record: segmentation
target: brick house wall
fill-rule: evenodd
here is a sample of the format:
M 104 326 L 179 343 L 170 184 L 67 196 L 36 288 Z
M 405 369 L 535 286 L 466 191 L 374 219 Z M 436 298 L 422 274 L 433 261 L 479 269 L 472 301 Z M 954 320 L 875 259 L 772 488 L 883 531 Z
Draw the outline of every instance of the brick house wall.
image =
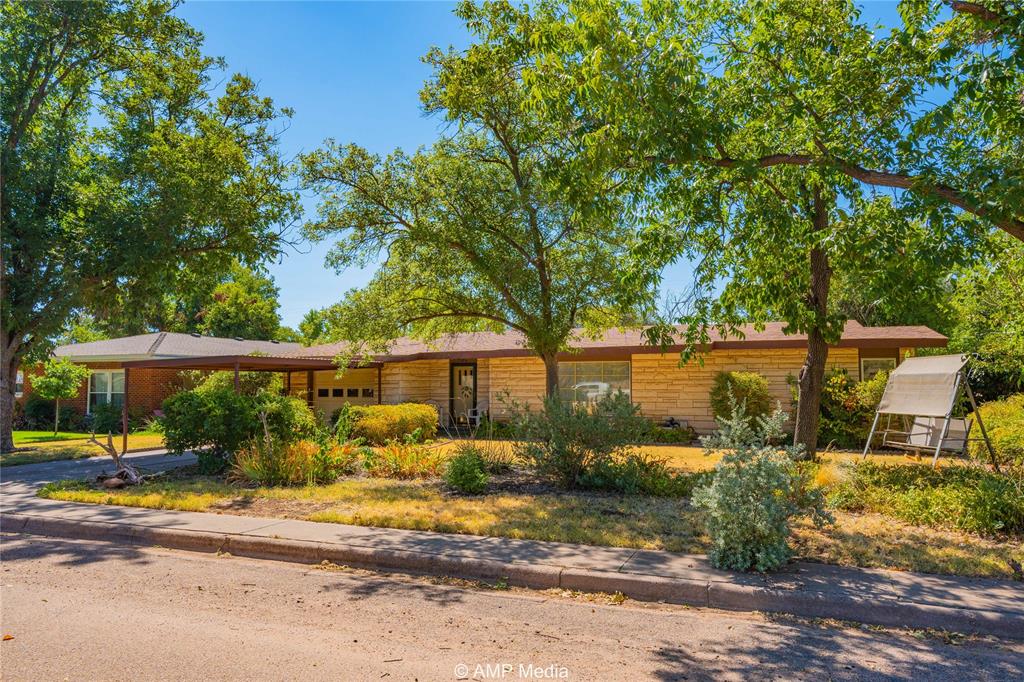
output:
M 181 387 L 180 370 L 153 368 L 130 369 L 126 396 L 130 409 L 148 414 L 160 408 L 163 400 Z M 87 380 L 82 385 L 77 396 L 73 400 L 62 401 L 62 405 L 70 406 L 82 414 L 86 414 L 89 388 Z M 31 384 L 32 376 L 42 373 L 42 365 L 29 369 L 23 369 L 25 378 L 23 396 L 16 401 L 23 403 L 32 393 Z M 102 370 L 121 369 L 123 364 L 116 362 L 107 363 L 85 363 L 92 370 Z

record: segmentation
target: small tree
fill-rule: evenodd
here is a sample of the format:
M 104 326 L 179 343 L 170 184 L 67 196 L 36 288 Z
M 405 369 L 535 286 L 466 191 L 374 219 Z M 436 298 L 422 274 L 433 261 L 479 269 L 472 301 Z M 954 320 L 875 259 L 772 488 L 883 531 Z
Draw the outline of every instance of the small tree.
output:
M 32 389 L 36 394 L 45 399 L 55 400 L 54 436 L 58 434 L 60 411 L 59 400 L 64 399 L 72 399 L 77 396 L 81 384 L 89 377 L 90 371 L 87 367 L 73 363 L 67 358 L 54 358 L 47 361 L 44 367 L 44 374 L 32 380 Z

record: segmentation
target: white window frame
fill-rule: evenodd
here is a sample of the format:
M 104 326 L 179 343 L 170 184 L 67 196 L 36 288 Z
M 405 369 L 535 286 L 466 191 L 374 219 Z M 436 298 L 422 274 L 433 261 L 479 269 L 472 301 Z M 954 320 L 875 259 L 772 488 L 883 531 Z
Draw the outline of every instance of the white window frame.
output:
M 627 386 L 622 390 L 632 401 L 632 365 L 631 360 L 583 360 L 581 361 L 572 360 L 568 361 L 559 361 L 559 372 L 560 380 L 564 375 L 564 370 L 568 369 L 568 365 L 574 365 L 573 369 L 580 365 L 613 364 L 625 364 L 627 371 Z M 559 387 L 559 391 L 565 390 Z M 620 390 L 621 387 L 614 390 Z M 612 390 L 609 394 L 614 393 Z
M 92 402 L 91 395 L 105 395 L 107 400 L 107 404 L 110 404 L 113 395 L 118 394 L 125 396 L 124 391 L 118 393 L 113 391 L 113 376 L 118 374 L 122 375 L 122 386 L 125 386 L 123 377 L 124 375 L 124 369 L 115 369 L 111 370 L 93 370 L 90 375 L 87 381 L 86 408 L 86 414 L 91 414 Z M 93 382 L 93 376 L 102 374 L 106 376 L 106 393 L 94 392 L 92 388 Z M 127 399 L 123 396 L 122 401 Z
M 24 374 L 22 370 L 18 370 L 16 373 L 15 390 L 14 394 L 15 398 L 19 398 L 23 397 L 24 393 Z
M 896 368 L 898 361 L 896 357 L 862 357 L 860 360 L 860 368 L 861 380 L 866 380 L 874 376 L 869 377 L 865 371 L 865 362 L 872 362 L 876 363 L 880 362 L 891 363 L 891 366 L 880 368 L 875 371 L 891 371 Z

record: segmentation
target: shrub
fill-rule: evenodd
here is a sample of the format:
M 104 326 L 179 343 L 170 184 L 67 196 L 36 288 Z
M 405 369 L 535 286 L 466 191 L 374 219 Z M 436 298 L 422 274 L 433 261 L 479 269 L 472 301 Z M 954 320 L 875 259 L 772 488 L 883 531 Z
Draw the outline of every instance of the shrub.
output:
M 348 444 L 332 445 L 325 448 L 312 440 L 302 440 L 286 443 L 266 432 L 262 438 L 255 438 L 237 452 L 232 470 L 232 477 L 264 485 L 312 485 L 332 482 L 341 476 L 353 473 L 359 468 L 360 450 L 357 446 Z
M 438 477 L 445 459 L 440 452 L 415 443 L 393 441 L 378 449 L 366 449 L 364 463 L 367 473 L 372 477 L 405 479 Z
M 642 436 L 643 442 L 663 444 L 687 444 L 693 442 L 697 437 L 696 431 L 689 425 L 668 426 L 658 425 L 651 423 L 647 432 Z
M 489 479 L 483 454 L 479 448 L 469 443 L 462 443 L 458 448 L 456 453 L 447 463 L 445 467 L 444 478 L 447 485 L 454 489 L 467 494 L 480 494 L 486 489 Z
M 979 411 L 999 463 L 1024 469 L 1024 394 L 1016 394 L 999 401 L 990 401 L 979 407 Z M 972 457 L 981 461 L 988 462 L 990 458 L 984 442 L 979 440 L 969 443 L 969 453 Z M 981 431 L 976 422 L 972 428 L 972 437 L 981 438 Z
M 284 384 L 282 377 L 276 372 L 254 372 L 239 372 L 239 385 L 238 392 L 251 397 L 267 394 L 274 395 L 279 395 L 283 392 Z M 183 384 L 199 391 L 234 390 L 234 373 L 230 371 L 217 371 L 210 373 L 204 373 L 200 371 L 190 370 L 181 373 Z
M 767 379 L 756 372 L 721 371 L 714 376 L 709 398 L 715 418 L 728 418 L 731 414 L 730 398 L 745 406 L 746 414 L 756 417 L 767 415 L 771 409 L 771 396 Z
M 580 476 L 579 485 L 584 488 L 620 492 L 626 494 L 639 494 L 666 497 L 683 497 L 691 495 L 697 482 L 705 472 L 698 474 L 674 472 L 665 464 L 665 460 L 654 458 L 639 452 L 630 451 L 620 455 L 598 460 Z
M 846 370 L 836 369 L 827 375 L 824 383 L 820 410 L 819 431 L 819 441 L 828 444 L 834 444 L 841 447 L 862 447 L 869 433 L 870 426 L 888 379 L 888 372 L 882 371 L 869 380 L 857 381 L 850 377 Z
M 619 392 L 605 397 L 593 403 L 573 403 L 554 397 L 545 399 L 541 413 L 531 413 L 516 404 L 512 406 L 517 432 L 516 454 L 535 469 L 537 473 L 566 488 L 579 487 L 585 474 L 599 462 L 606 461 L 615 456 L 624 457 L 629 451 L 628 445 L 637 442 L 649 428 L 647 420 L 639 415 L 639 407 L 632 404 L 629 396 Z
M 90 430 L 98 434 L 115 433 L 121 433 L 122 429 L 122 410 L 118 407 L 112 404 L 104 404 L 94 405 L 90 414 L 90 422 L 89 426 Z
M 920 464 L 885 465 L 866 461 L 852 466 L 848 478 L 828 490 L 828 501 L 831 506 L 844 510 L 877 512 L 914 524 L 948 528 L 983 534 L 1007 533 L 1024 534 L 1024 490 L 1020 481 L 976 467 L 960 466 L 947 466 L 936 468 Z
M 175 454 L 195 449 L 199 457 L 200 468 L 207 472 L 218 472 L 226 466 L 229 456 L 238 451 L 241 446 L 261 434 L 259 414 L 265 415 L 270 435 L 284 443 L 315 436 L 318 425 L 315 418 L 304 402 L 298 399 L 272 394 L 248 395 L 235 393 L 233 389 L 218 387 L 181 392 L 167 398 L 163 404 L 164 416 L 162 420 L 167 449 Z
M 811 485 L 794 460 L 801 458 L 801 446 L 780 448 L 771 444 L 781 437 L 787 416 L 779 408 L 770 416 L 755 420 L 745 414 L 743 403 L 731 399 L 731 418 L 718 418 L 720 430 L 712 436 L 701 439 L 707 454 L 722 450 L 728 451 L 718 464 L 709 484 L 696 489 L 693 495 L 693 505 L 705 511 L 707 531 L 713 541 L 709 556 L 713 565 L 725 569 L 770 571 L 784 564 L 792 556 L 788 541 L 791 518 L 810 515 L 817 526 L 830 519 L 823 507 L 823 494 Z
M 381 445 L 393 440 L 401 440 L 412 436 L 420 440 L 430 440 L 436 436 L 438 425 L 438 413 L 436 408 L 431 405 L 416 403 L 405 403 L 394 405 L 348 406 L 352 421 L 350 437 L 361 438 L 372 445 Z M 339 408 L 332 417 L 335 421 L 343 414 Z
M 54 425 L 55 407 L 55 401 L 45 399 L 33 393 L 26 398 L 21 409 L 20 426 L 29 430 L 45 430 L 52 429 Z M 59 430 L 68 431 L 81 431 L 84 427 L 84 417 L 78 410 L 70 406 L 62 405 L 60 411 Z

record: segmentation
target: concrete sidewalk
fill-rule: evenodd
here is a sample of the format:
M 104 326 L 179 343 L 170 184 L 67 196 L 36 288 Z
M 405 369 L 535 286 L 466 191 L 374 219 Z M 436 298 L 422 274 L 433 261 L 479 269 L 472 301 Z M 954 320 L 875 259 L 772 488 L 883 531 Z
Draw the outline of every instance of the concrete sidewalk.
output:
M 735 610 L 784 612 L 801 616 L 845 619 L 880 625 L 946 629 L 1024 639 L 1024 584 L 1018 582 L 917 574 L 796 562 L 777 574 L 765 575 L 719 571 L 709 565 L 705 556 L 674 553 L 353 526 L 278 519 L 58 502 L 35 497 L 34 490 L 58 471 L 25 471 L 23 475 L 3 482 L 1 531 L 88 538 L 308 563 L 324 561 L 383 570 L 497 580 L 528 587 L 623 593 L 632 598 Z M 151 457 L 137 462 L 159 467 L 162 458 Z

